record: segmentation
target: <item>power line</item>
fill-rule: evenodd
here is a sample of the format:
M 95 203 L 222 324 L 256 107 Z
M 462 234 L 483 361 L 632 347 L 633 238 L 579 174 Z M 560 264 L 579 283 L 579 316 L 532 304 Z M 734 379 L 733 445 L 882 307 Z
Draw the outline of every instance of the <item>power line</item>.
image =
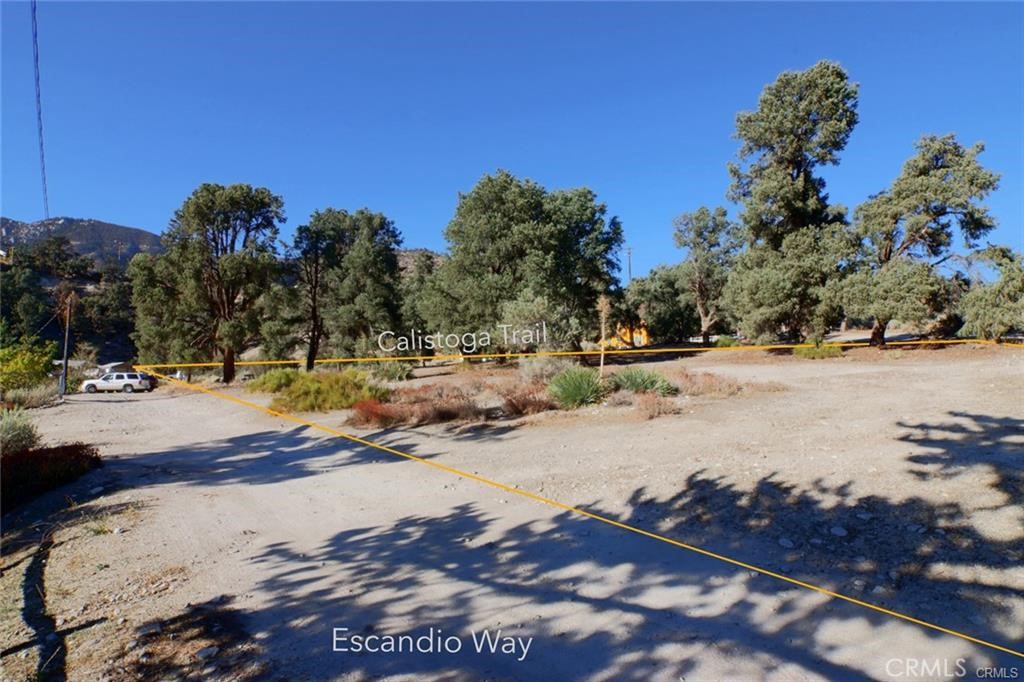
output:
M 37 20 L 37 0 L 31 0 L 31 17 L 33 52 L 36 112 L 38 137 L 39 155 L 43 197 L 44 218 L 48 219 L 49 215 L 47 181 L 45 161 L 41 98 L 38 39 Z

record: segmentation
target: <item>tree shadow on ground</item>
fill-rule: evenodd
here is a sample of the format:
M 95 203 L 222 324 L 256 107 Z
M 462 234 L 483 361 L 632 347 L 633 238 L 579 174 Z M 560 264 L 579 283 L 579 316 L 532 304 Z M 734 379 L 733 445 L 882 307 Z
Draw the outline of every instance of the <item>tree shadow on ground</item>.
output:
M 950 411 L 948 421 L 936 424 L 898 422 L 899 426 L 911 430 L 899 439 L 927 449 L 928 453 L 909 456 L 908 461 L 922 466 L 911 471 L 917 478 L 928 479 L 934 477 L 948 479 L 967 474 L 976 475 L 982 467 L 994 478 L 992 487 L 1006 495 L 1004 500 L 994 500 L 995 505 L 1024 501 L 1024 419 L 1010 416 L 998 417 L 961 411 Z
M 376 679 L 387 674 L 438 680 L 664 680 L 716 678 L 743 679 L 814 676 L 838 681 L 880 677 L 877 659 L 910 651 L 969 658 L 971 665 L 1018 664 L 1016 659 L 849 604 L 567 512 L 536 506 L 520 524 L 477 503 L 405 516 L 393 523 L 348 529 L 331 535 L 313 549 L 284 541 L 269 544 L 254 557 L 266 576 L 256 587 L 260 606 L 236 609 L 246 630 L 261 635 L 262 653 L 294 679 Z M 820 480 L 804 490 L 771 473 L 745 489 L 699 470 L 677 481 L 675 494 L 658 496 L 641 487 L 631 493 L 624 516 L 598 500 L 579 507 L 943 626 L 1019 649 L 1022 596 L 1009 579 L 1020 570 L 1020 538 L 995 542 L 976 527 L 966 500 L 937 504 L 923 499 L 854 495 L 852 482 L 836 486 Z M 260 433 L 155 453 L 127 466 L 150 476 L 152 484 L 181 483 L 200 486 L 276 483 L 363 463 L 403 460 L 342 439 L 315 439 L 311 430 Z M 1018 506 L 1021 498 L 1005 480 L 1019 480 L 1019 419 L 955 413 L 971 424 L 911 424 L 904 440 L 932 451 L 907 458 L 941 476 L 982 469 L 999 474 L 992 484 Z M 456 654 L 361 654 L 332 652 L 332 628 L 347 627 L 350 634 L 423 634 L 431 627 L 461 636 L 465 646 Z M 469 634 L 485 628 L 536 639 L 527 658 L 475 653 Z M 365 438 L 424 457 L 400 430 L 383 430 Z M 191 675 L 197 663 L 154 657 L 164 671 L 174 667 Z M 970 566 L 969 573 L 933 571 L 940 564 Z M 197 615 L 185 610 L 179 628 L 191 628 Z
M 966 657 L 975 665 L 994 664 L 1000 656 L 940 633 L 897 621 L 886 615 L 849 605 L 567 512 L 514 526 L 470 503 L 444 513 L 408 516 L 392 524 L 338 532 L 313 553 L 282 542 L 270 545 L 257 559 L 270 575 L 259 586 L 269 605 L 247 615 L 256 629 L 268 632 L 268 652 L 274 658 L 303 651 L 305 669 L 326 678 L 346 673 L 359 680 L 399 674 L 428 679 L 520 679 L 601 680 L 708 679 L 707 665 L 714 661 L 730 680 L 813 674 L 834 681 L 879 676 L 878 662 L 849 656 L 850 645 L 879 659 L 912 650 Z M 996 572 L 1014 569 L 1008 543 L 987 541 L 969 522 L 967 512 L 957 503 L 934 505 L 917 498 L 896 502 L 877 496 L 854 497 L 848 484 L 801 491 L 770 474 L 746 491 L 699 472 L 686 477 L 673 497 L 656 498 L 640 488 L 633 493 L 626 522 L 882 606 L 1013 647 L 1015 609 L 1021 608 L 1020 592 L 992 580 L 930 575 L 927 568 L 939 561 L 966 564 Z M 485 626 L 535 638 L 534 653 L 523 662 L 463 650 L 460 654 L 355 655 L 330 651 L 333 626 L 364 634 L 421 633 L 432 627 L 464 636 Z M 602 513 L 596 503 L 586 510 Z

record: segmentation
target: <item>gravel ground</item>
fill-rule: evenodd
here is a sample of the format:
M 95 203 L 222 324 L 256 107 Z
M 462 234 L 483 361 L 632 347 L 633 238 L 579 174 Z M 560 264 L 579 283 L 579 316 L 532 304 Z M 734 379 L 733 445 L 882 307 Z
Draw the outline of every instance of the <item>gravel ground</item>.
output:
M 74 396 L 66 404 L 35 413 L 47 441 L 83 440 L 98 445 L 107 466 L 5 518 L 2 641 L 4 680 L 32 679 L 38 668 L 74 680 L 190 679 L 255 680 L 829 680 L 898 679 L 905 659 L 940 661 L 953 673 L 959 658 L 972 677 L 981 666 L 1014 666 L 1024 675 L 1022 659 L 845 603 L 745 570 L 204 395 L 165 387 L 149 395 Z M 344 412 L 310 416 L 319 422 L 443 463 L 1018 650 L 1024 647 L 1024 351 L 966 346 L 931 351 L 851 351 L 841 359 L 810 361 L 752 352 L 714 353 L 650 365 L 670 377 L 682 368 L 727 376 L 748 386 L 735 397 L 681 396 L 674 401 L 679 413 L 646 421 L 629 406 L 607 406 L 471 425 L 371 431 L 346 426 Z M 332 652 L 332 628 L 349 628 L 348 634 L 421 636 L 439 630 L 463 643 L 458 653 Z M 515 370 L 493 369 L 416 379 L 417 383 L 498 381 Z M 511 651 L 476 653 L 471 635 L 500 630 Z M 233 387 L 228 393 L 250 400 L 264 400 Z

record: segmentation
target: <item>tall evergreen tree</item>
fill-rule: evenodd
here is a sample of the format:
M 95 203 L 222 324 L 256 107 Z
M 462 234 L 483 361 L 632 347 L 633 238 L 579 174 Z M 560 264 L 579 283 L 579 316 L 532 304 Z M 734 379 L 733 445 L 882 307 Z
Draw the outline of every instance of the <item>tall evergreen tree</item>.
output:
M 587 188 L 549 192 L 533 181 L 520 179 L 505 171 L 483 177 L 469 193 L 461 195 L 455 215 L 444 233 L 450 245 L 450 257 L 440 266 L 430 299 L 425 306 L 430 327 L 460 333 L 494 329 L 514 307 L 517 315 L 527 309 L 557 310 L 560 319 L 571 320 L 585 334 L 597 333 L 596 303 L 600 295 L 609 293 L 617 286 L 617 251 L 622 242 L 622 229 L 617 217 L 606 218 L 607 206 L 597 202 L 595 194 Z M 576 336 L 574 346 L 583 340 Z
M 401 320 L 400 276 L 397 253 L 402 241 L 401 234 L 392 221 L 382 214 L 363 208 L 351 214 L 345 214 L 343 232 L 352 237 L 351 246 L 340 262 L 340 266 L 328 272 L 331 309 L 327 317 L 327 328 L 334 348 L 341 353 L 371 352 L 375 347 L 370 340 L 384 330 L 398 330 Z
M 257 303 L 271 283 L 276 266 L 276 241 L 279 223 L 284 221 L 283 201 L 267 189 L 238 184 L 227 186 L 207 183 L 198 187 L 176 212 L 163 238 L 167 253 L 156 258 L 139 260 L 133 279 L 133 300 L 137 307 L 138 348 L 145 353 L 155 353 L 154 343 L 164 337 L 173 342 L 165 347 L 184 345 L 207 353 L 218 352 L 222 357 L 222 375 L 225 382 L 233 381 L 235 373 L 235 357 L 245 344 L 258 337 L 260 323 Z M 147 290 L 146 279 L 155 278 L 161 286 L 157 289 Z M 162 330 L 155 329 L 153 317 L 168 325 Z M 153 302 L 166 302 L 166 308 L 158 309 Z
M 782 333 L 791 338 L 820 337 L 837 318 L 841 309 L 834 293 L 836 279 L 843 275 L 854 244 L 847 230 L 844 208 L 829 203 L 823 179 L 817 174 L 819 166 L 836 164 L 857 121 L 857 84 L 851 83 L 845 71 L 837 64 L 823 60 L 805 71 L 785 72 L 762 92 L 757 110 L 738 114 L 735 134 L 742 142 L 739 152 L 740 165 L 729 164 L 733 183 L 728 196 L 742 204 L 741 223 L 748 237 L 748 248 L 741 256 L 727 286 L 727 297 L 741 331 L 749 337 L 772 338 Z
M 346 211 L 332 208 L 313 212 L 308 223 L 297 228 L 292 247 L 292 256 L 295 261 L 299 292 L 302 303 L 302 317 L 305 328 L 304 334 L 307 346 L 305 365 L 311 371 L 327 333 L 324 317 L 324 308 L 328 301 L 331 283 L 337 281 L 336 272 L 351 248 L 356 235 L 352 220 Z

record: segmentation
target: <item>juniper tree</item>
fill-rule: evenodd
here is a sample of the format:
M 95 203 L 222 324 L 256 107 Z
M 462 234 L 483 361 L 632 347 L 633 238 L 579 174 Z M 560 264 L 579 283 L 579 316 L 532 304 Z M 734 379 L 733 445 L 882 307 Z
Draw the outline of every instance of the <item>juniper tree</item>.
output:
M 916 152 L 904 165 L 901 173 L 888 189 L 872 197 L 856 209 L 855 220 L 858 235 L 863 241 L 862 247 L 866 268 L 854 277 L 844 301 L 851 314 L 874 317 L 871 339 L 872 345 L 884 345 L 886 328 L 891 320 L 922 321 L 939 310 L 942 304 L 939 294 L 944 282 L 933 269 L 949 255 L 957 228 L 968 247 L 975 247 L 978 240 L 995 227 L 995 221 L 981 201 L 998 186 L 998 175 L 984 168 L 976 158 L 985 148 L 980 142 L 966 149 L 953 135 L 939 136 L 928 135 L 916 142 Z
M 1024 256 L 1005 247 L 990 247 L 981 252 L 980 257 L 994 265 L 998 273 L 997 281 L 990 283 L 977 283 L 969 289 L 960 301 L 960 312 L 964 322 L 961 334 L 999 340 L 1011 331 L 1024 331 Z
M 675 243 L 686 250 L 687 254 L 678 271 L 679 281 L 700 318 L 700 333 L 704 345 L 709 345 L 711 331 L 721 321 L 722 315 L 723 294 L 729 271 L 732 267 L 741 244 L 738 234 L 738 227 L 728 219 L 726 211 L 722 206 L 713 211 L 701 206 L 697 211 L 680 215 L 675 221 Z

